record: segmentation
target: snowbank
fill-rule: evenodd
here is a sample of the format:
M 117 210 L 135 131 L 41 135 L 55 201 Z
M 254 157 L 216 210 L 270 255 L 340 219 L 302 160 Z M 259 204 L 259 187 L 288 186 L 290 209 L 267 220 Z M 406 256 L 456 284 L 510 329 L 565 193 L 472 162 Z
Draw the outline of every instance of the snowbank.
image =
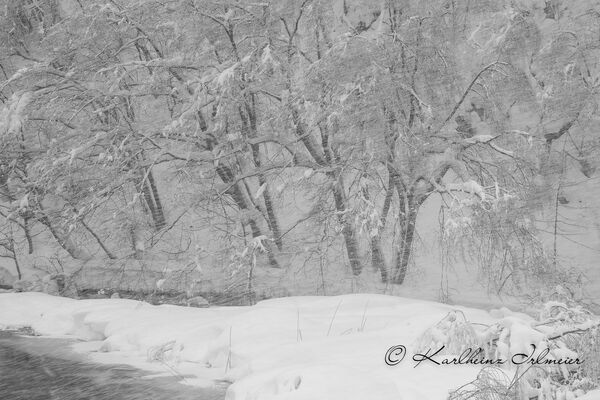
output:
M 379 295 L 348 295 L 333 297 L 293 297 L 264 301 L 252 307 L 189 308 L 165 305 L 157 306 L 125 299 L 89 300 L 76 300 L 37 293 L 0 293 L 0 329 L 29 326 L 42 335 L 70 336 L 88 341 L 99 341 L 98 351 L 128 354 L 167 364 L 176 370 L 183 365 L 187 365 L 186 374 L 192 372 L 200 379 L 207 377 L 234 380 L 227 393 L 227 400 L 342 399 L 440 400 L 447 398 L 448 392 L 474 379 L 480 370 L 479 366 L 467 365 L 439 366 L 429 363 L 416 366 L 411 358 L 416 350 L 416 345 L 428 330 L 454 310 L 459 310 L 470 321 L 486 324 L 502 322 L 528 324 L 526 317 L 511 313 L 507 310 L 490 314 L 482 310 L 454 307 L 431 302 Z M 406 357 L 399 365 L 389 366 L 383 361 L 386 351 L 395 344 L 407 346 Z

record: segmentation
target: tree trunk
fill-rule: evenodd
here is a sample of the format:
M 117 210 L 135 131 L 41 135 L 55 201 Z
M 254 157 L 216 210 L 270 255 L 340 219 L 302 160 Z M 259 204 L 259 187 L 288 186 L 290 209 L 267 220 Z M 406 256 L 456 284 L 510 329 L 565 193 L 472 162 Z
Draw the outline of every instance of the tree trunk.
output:
M 142 182 L 141 189 L 147 206 L 151 214 L 156 231 L 162 229 L 166 223 L 162 205 L 153 175 L 151 170 L 147 170 L 145 182 Z
M 354 228 L 350 220 L 349 222 L 344 214 L 346 211 L 346 202 L 343 190 L 343 184 L 341 177 L 337 177 L 336 181 L 333 186 L 333 193 L 336 210 L 338 213 L 338 219 L 342 227 L 342 234 L 345 241 L 347 254 L 353 275 L 358 276 L 362 271 L 362 267 L 360 263 L 359 248 Z
M 44 216 L 38 218 L 39 221 L 46 226 L 53 236 L 57 241 L 61 247 L 70 254 L 72 258 L 79 260 L 87 261 L 91 259 L 92 257 L 88 252 L 78 247 L 69 236 L 71 235 L 64 232 L 60 229 L 54 226 L 48 217 L 44 215 Z
M 263 193 L 263 196 L 265 204 L 265 208 L 267 213 L 269 226 L 272 233 L 274 237 L 274 241 L 277 247 L 280 252 L 283 248 L 283 244 L 281 236 L 281 232 L 279 227 L 279 223 L 275 214 L 273 203 L 268 187 L 266 187 Z M 266 179 L 262 175 L 262 173 L 259 177 L 259 185 L 266 185 Z
M 23 217 L 23 226 L 22 226 L 26 240 L 28 244 L 28 254 L 33 254 L 34 248 L 33 241 L 31 235 L 31 233 L 29 227 L 29 217 Z
M 220 163 L 215 169 L 217 174 L 223 183 L 232 185 L 227 191 L 232 197 L 237 206 L 241 210 L 249 210 L 255 205 L 249 205 L 247 200 L 246 195 L 242 189 L 239 182 L 235 182 L 235 176 L 231 168 Z M 248 223 L 252 231 L 253 238 L 263 236 L 260 227 L 255 218 L 249 218 Z M 272 268 L 280 268 L 279 264 L 268 243 L 264 246 L 266 247 L 269 264 Z M 198 111 L 197 118 L 202 132 L 206 132 L 208 128 L 202 112 Z M 207 150 L 212 151 L 216 142 L 207 139 L 205 147 Z M 270 207 L 273 217 L 273 221 L 276 221 L 271 202 L 269 196 L 269 204 L 265 203 L 267 207 L 267 214 Z M 268 218 L 266 223 L 269 223 Z M 272 227 L 268 226 L 273 231 Z M 278 237 L 281 235 L 275 235 Z
M 275 214 L 272 199 L 270 193 L 269 188 L 265 187 L 262 196 L 264 200 L 267 217 L 267 223 L 273 235 L 276 246 L 281 251 L 283 247 L 282 242 L 281 233 L 278 220 Z M 246 103 L 246 114 L 240 108 L 240 114 L 242 122 L 242 128 L 245 132 L 248 138 L 256 138 L 258 134 L 256 123 L 256 117 L 252 106 Z M 250 144 L 255 167 L 260 170 L 262 163 L 260 155 L 260 144 Z M 266 185 L 266 179 L 263 173 L 259 173 L 258 176 L 259 185 L 261 186 Z
M 338 219 L 342 227 L 342 233 L 346 246 L 347 255 L 354 276 L 358 276 L 362 271 L 362 267 L 360 263 L 359 248 L 354 228 L 351 222 L 346 219 L 344 214 L 347 210 L 347 202 L 344 193 L 344 187 L 341 175 L 337 172 L 327 172 L 328 177 L 333 180 L 333 194 L 336 211 L 338 212 Z M 323 155 L 317 150 L 316 145 L 312 142 L 311 137 L 307 135 L 305 123 L 300 119 L 299 111 L 292 107 L 292 116 L 296 129 L 296 134 L 304 146 L 307 151 L 316 163 L 322 166 L 332 167 L 334 160 L 334 154 L 330 150 L 328 144 L 329 136 L 325 131 L 324 127 L 321 128 Z
M 21 269 L 19 264 L 18 259 L 14 246 L 14 241 L 11 242 L 11 243 L 13 254 L 13 259 L 17 273 L 17 276 L 20 281 L 22 278 L 22 274 Z
M 379 234 L 371 238 L 371 260 L 373 269 L 380 271 L 381 279 L 382 283 L 387 283 L 389 278 L 388 275 L 388 269 L 381 249 L 380 240 L 380 236 Z
M 240 210 L 250 210 L 246 197 L 240 186 L 239 182 L 234 182 L 234 177 L 233 173 L 229 167 L 222 165 L 216 166 L 216 171 L 222 181 L 227 184 L 231 184 L 231 187 L 227 191 L 231 196 Z M 252 231 L 253 238 L 263 236 L 262 232 L 255 218 L 248 218 L 248 224 Z M 272 268 L 280 268 L 279 264 L 272 251 L 268 243 L 266 246 L 269 263 Z
M 380 219 L 380 226 L 377 235 L 371 238 L 371 242 L 372 266 L 374 270 L 379 270 L 381 275 L 381 279 L 383 283 L 387 283 L 389 279 L 388 271 L 388 267 L 385 261 L 381 247 L 381 232 L 385 229 L 387 218 L 391 204 L 392 197 L 394 192 L 395 182 L 395 172 L 390 168 L 388 168 L 388 185 Z
M 397 249 L 396 256 L 396 264 L 393 278 L 393 282 L 397 284 L 402 284 L 406 276 L 409 261 L 411 256 L 414 237 L 417 212 L 410 206 L 410 208 L 407 214 L 403 217 L 401 240 Z

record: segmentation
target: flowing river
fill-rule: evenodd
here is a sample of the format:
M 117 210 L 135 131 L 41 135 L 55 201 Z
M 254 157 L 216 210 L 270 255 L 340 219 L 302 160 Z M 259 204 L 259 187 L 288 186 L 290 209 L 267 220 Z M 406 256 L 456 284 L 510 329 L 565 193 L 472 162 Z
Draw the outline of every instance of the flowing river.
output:
M 73 341 L 61 339 L 34 338 L 0 331 L 0 399 L 5 400 L 189 400 L 219 400 L 225 398 L 225 388 L 210 389 L 198 388 L 178 383 L 181 378 L 173 377 L 145 378 L 151 373 L 124 365 L 111 365 L 91 363 L 69 350 L 69 346 Z

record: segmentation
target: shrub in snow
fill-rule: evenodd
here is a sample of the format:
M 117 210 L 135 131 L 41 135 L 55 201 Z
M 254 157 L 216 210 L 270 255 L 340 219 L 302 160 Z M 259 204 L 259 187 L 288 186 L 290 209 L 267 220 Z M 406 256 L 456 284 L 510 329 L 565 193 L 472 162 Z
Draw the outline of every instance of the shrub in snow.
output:
M 557 352 L 563 353 L 572 352 L 584 362 L 574 370 L 570 370 L 568 374 L 559 377 L 560 382 L 565 386 L 575 390 L 580 389 L 587 390 L 596 387 L 600 384 L 600 320 L 594 315 L 580 305 L 563 295 L 560 301 L 550 301 L 545 303 L 541 309 L 537 328 L 546 333 L 550 341 L 554 342 L 558 348 Z
M 176 375 L 179 375 L 174 366 L 178 364 L 181 360 L 180 356 L 183 349 L 183 345 L 174 340 L 172 340 L 160 345 L 150 347 L 147 351 L 147 361 L 152 362 L 158 362 L 167 367 L 170 371 Z
M 504 314 L 498 323 L 484 329 L 477 333 L 487 353 L 508 361 L 500 367 L 505 371 L 496 368 L 483 370 L 476 380 L 452 393 L 449 399 L 487 399 L 560 400 L 573 399 L 598 385 L 600 374 L 600 322 L 598 318 L 573 302 L 549 301 L 542 306 L 537 320 L 509 312 Z M 540 361 L 535 364 L 532 360 Z
M 472 324 L 468 321 L 463 313 L 459 311 L 452 311 L 434 326 L 426 330 L 419 341 L 416 346 L 421 353 L 431 349 L 438 349 L 444 346 L 444 349 L 438 354 L 458 354 L 469 348 L 476 348 L 480 345 L 478 336 Z
M 453 311 L 432 327 L 425 331 L 417 344 L 417 349 L 421 352 L 445 347 L 439 354 L 461 355 L 467 349 L 483 349 L 481 356 L 487 359 L 504 360 L 503 364 L 484 368 L 475 380 L 450 393 L 448 399 L 454 400 L 471 399 L 562 400 L 573 399 L 598 385 L 600 381 L 600 319 L 573 302 L 549 301 L 542 306 L 537 319 L 504 309 L 491 314 L 499 318 L 498 322 L 489 326 L 471 324 L 461 312 Z
M 517 388 L 514 384 L 514 380 L 504 371 L 497 367 L 486 367 L 480 372 L 475 380 L 450 393 L 447 400 L 513 400 L 518 399 Z
M 573 346 L 573 348 L 585 361 L 581 366 L 579 372 L 583 379 L 587 379 L 591 387 L 596 387 L 600 386 L 600 327 L 597 326 L 587 331 L 580 335 Z

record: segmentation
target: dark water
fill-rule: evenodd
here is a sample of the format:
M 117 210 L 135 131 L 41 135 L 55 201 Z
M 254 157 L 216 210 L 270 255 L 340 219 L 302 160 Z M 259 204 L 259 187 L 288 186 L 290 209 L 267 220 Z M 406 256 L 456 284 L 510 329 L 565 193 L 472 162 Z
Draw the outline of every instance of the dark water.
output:
M 28 338 L 0 331 L 0 400 L 192 400 L 219 400 L 225 398 L 225 388 L 205 389 L 187 386 L 177 382 L 183 377 L 158 378 L 144 379 L 149 373 L 124 365 L 91 364 L 68 350 L 69 341 L 53 339 Z

